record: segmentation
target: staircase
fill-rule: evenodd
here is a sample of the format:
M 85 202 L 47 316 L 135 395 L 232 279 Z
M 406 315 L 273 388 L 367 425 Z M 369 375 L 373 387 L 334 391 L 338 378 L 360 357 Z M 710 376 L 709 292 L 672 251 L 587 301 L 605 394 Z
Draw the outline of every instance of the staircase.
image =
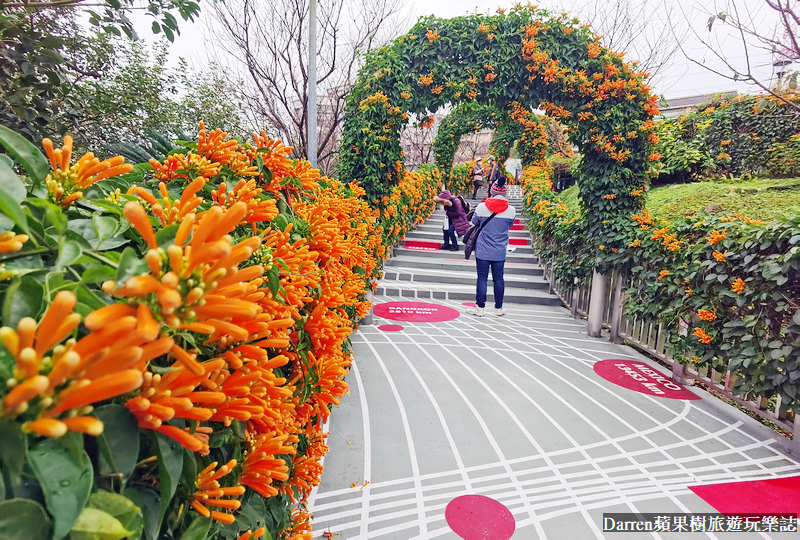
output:
M 437 248 L 443 241 L 442 225 L 445 211 L 440 206 L 427 221 L 411 231 L 395 250 L 393 256 L 385 262 L 384 276 L 379 283 L 376 294 L 389 296 L 425 299 L 444 299 L 474 302 L 476 281 L 475 256 L 468 260 L 464 259 L 463 246 L 459 240 L 459 251 L 442 251 Z M 522 198 L 510 198 L 509 203 L 517 209 L 517 221 L 510 231 L 510 245 L 515 249 L 507 254 L 504 274 L 505 286 L 504 303 L 551 305 L 561 305 L 560 299 L 549 293 L 549 284 L 543 277 L 543 271 L 531 246 L 530 235 L 524 228 L 525 218 L 521 216 Z M 491 273 L 488 286 L 487 306 L 492 307 L 494 303 Z M 480 201 L 480 193 L 478 200 L 467 199 L 474 209 Z

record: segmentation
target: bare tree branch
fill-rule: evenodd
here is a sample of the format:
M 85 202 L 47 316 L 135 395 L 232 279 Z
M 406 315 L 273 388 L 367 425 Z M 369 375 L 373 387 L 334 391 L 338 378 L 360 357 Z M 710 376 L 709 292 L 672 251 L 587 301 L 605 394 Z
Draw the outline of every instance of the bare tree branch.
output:
M 305 0 L 278 0 L 269 3 L 256 0 L 227 0 L 211 4 L 211 9 L 215 35 L 216 50 L 212 53 L 218 61 L 245 82 L 240 97 L 249 110 L 248 118 L 274 129 L 286 143 L 294 148 L 293 156 L 307 155 L 307 128 L 308 74 L 306 68 L 308 52 L 307 32 L 308 22 L 308 7 Z M 325 172 L 331 172 L 335 164 L 341 130 L 345 98 L 362 62 L 362 55 L 372 47 L 387 42 L 398 29 L 407 26 L 402 14 L 405 4 L 400 0 L 326 0 L 318 5 L 317 79 L 318 89 L 318 157 L 320 168 Z
M 773 67 L 782 66 L 800 57 L 800 48 L 798 44 L 798 31 L 800 27 L 800 6 L 793 0 L 765 0 L 755 7 L 769 8 L 766 14 L 759 9 L 751 10 L 750 6 L 737 0 L 727 0 L 720 10 L 717 5 L 699 11 L 696 18 L 706 20 L 707 37 L 703 37 L 694 26 L 690 24 L 692 34 L 705 51 L 711 53 L 716 59 L 718 68 L 700 60 L 679 43 L 680 50 L 689 61 L 725 79 L 750 84 L 773 96 L 794 109 L 800 110 L 800 105 L 783 97 L 780 85 L 780 74 L 777 83 L 773 81 L 774 71 L 767 76 L 753 65 L 755 54 L 759 52 L 771 55 Z M 742 60 L 738 61 L 733 57 L 731 47 L 727 45 L 726 38 L 734 40 L 742 55 Z M 691 23 L 693 17 L 681 8 L 683 19 Z

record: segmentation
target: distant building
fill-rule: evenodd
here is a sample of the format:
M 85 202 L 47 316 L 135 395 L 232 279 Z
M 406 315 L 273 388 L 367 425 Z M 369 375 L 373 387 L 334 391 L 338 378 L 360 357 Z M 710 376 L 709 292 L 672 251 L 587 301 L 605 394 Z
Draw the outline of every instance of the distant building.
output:
M 662 118 L 673 118 L 694 110 L 699 105 L 717 99 L 729 99 L 737 95 L 737 91 L 729 91 L 725 92 L 720 92 L 677 98 L 662 99 L 659 103 L 660 113 Z

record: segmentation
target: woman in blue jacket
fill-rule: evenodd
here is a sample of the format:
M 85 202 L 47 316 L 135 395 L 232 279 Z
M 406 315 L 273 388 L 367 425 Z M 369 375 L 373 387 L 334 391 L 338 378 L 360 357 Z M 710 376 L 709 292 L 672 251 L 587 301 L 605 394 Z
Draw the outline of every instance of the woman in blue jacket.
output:
M 505 313 L 503 307 L 504 285 L 504 267 L 509 239 L 509 231 L 515 220 L 516 211 L 509 203 L 505 196 L 507 190 L 505 177 L 501 176 L 491 188 L 490 197 L 477 206 L 471 222 L 478 226 L 485 222 L 492 214 L 496 214 L 481 230 L 476 242 L 475 251 L 477 274 L 476 297 L 476 306 L 466 309 L 468 313 L 478 316 L 483 317 L 487 293 L 488 277 L 490 269 L 492 274 L 495 305 L 495 314 L 502 317 Z

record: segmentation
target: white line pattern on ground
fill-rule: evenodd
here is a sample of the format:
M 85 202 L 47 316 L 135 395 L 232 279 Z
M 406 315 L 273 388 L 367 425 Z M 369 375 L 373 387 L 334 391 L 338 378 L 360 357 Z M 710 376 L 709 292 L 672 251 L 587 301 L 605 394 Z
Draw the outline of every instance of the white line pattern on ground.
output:
M 637 503 L 668 499 L 679 512 L 699 511 L 686 503 L 689 485 L 779 477 L 798 473 L 798 463 L 774 447 L 774 439 L 761 440 L 742 428 L 747 419 L 726 424 L 698 402 L 673 402 L 646 395 L 635 396 L 594 376 L 590 365 L 604 358 L 642 358 L 632 351 L 579 335 L 582 328 L 559 308 L 506 308 L 509 314 L 502 319 L 461 317 L 446 323 L 402 323 L 407 330 L 399 333 L 381 332 L 370 326 L 352 337 L 356 351 L 366 347 L 373 352 L 393 392 L 410 453 L 413 475 L 371 484 L 361 491 L 326 484 L 328 470 L 311 504 L 316 530 L 352 531 L 354 527 L 361 532 L 346 538 L 434 538 L 453 533 L 442 524 L 445 506 L 452 498 L 466 493 L 487 494 L 509 507 L 520 530 L 524 528 L 542 539 L 547 537 L 543 525 L 579 515 L 594 537 L 604 538 L 590 512 L 625 505 L 630 512 L 639 511 Z M 417 386 L 429 398 L 457 465 L 454 469 L 420 475 L 414 437 L 407 418 L 415 412 L 402 396 L 410 390 L 405 385 Z M 496 457 L 476 466 L 465 466 L 452 430 L 467 427 L 447 425 L 450 403 L 441 402 L 416 365 L 425 362 L 436 369 L 459 396 L 459 407 L 466 407 L 478 420 L 475 436 L 487 439 Z M 505 414 L 505 418 L 492 418 L 490 423 L 514 426 L 536 451 L 527 457 L 506 459 L 503 443 L 495 438 L 483 413 L 476 408 L 465 384 L 452 376 L 456 372 L 470 377 L 469 389 L 477 385 Z M 564 394 L 583 401 L 628 432 L 614 436 L 585 418 L 584 425 L 564 426 L 550 411 L 553 406 L 564 407 Z M 557 433 L 569 444 L 562 448 L 545 451 L 511 404 L 522 399 L 529 404 L 526 414 L 534 413 L 549 424 L 548 432 Z M 366 395 L 370 392 L 370 381 L 362 379 L 356 366 L 354 372 L 364 416 L 364 437 L 370 437 Z M 379 353 L 388 345 L 414 377 L 399 377 Z M 380 449 L 381 441 L 365 441 L 365 453 L 386 457 L 388 449 Z M 463 336 L 452 340 L 467 343 L 440 345 L 436 337 Z M 376 301 L 408 301 L 409 297 L 379 297 Z M 562 380 L 557 390 L 545 382 L 554 378 Z M 571 433 L 595 439 L 581 444 Z M 720 449 L 712 452 L 700 446 L 710 442 Z M 639 449 L 625 449 L 630 441 L 645 446 Z M 434 301 L 461 309 L 456 301 Z M 668 452 L 685 452 L 692 457 L 674 457 Z M 526 389 L 536 386 L 542 391 L 532 396 Z M 729 436 L 751 442 L 744 444 L 730 442 Z M 659 444 L 656 435 L 676 442 Z M 503 347 L 492 347 L 489 340 L 499 340 Z M 487 377 L 502 381 L 501 386 L 489 383 Z M 555 337 L 568 331 L 575 337 Z M 365 475 L 371 458 L 365 455 Z M 490 363 L 489 355 L 500 363 Z M 643 407 L 651 417 L 644 418 Z

